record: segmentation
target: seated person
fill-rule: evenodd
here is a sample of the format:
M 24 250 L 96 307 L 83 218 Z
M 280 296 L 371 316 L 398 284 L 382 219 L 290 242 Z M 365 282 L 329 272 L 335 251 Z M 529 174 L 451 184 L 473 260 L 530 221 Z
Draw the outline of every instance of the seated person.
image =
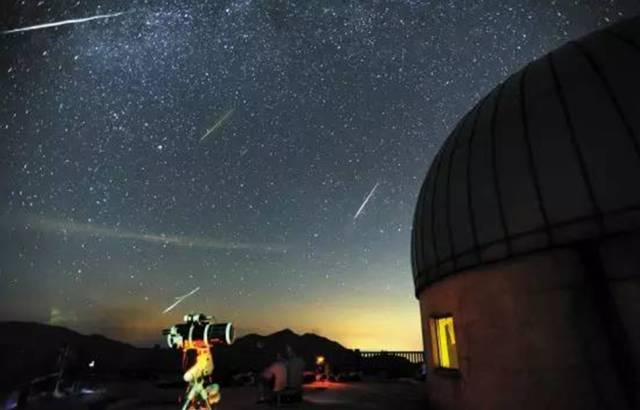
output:
M 287 382 L 287 372 L 286 365 L 280 353 L 278 353 L 275 361 L 262 372 L 258 385 L 259 389 L 259 398 L 258 402 L 267 402 L 273 400 L 275 393 L 282 391 L 286 388 Z

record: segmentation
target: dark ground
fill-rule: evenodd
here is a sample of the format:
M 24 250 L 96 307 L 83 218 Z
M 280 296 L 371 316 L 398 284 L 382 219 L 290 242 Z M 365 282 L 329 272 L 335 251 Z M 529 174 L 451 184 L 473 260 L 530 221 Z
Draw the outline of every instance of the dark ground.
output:
M 406 381 L 374 381 L 346 383 L 317 382 L 305 386 L 304 401 L 298 404 L 287 404 L 286 408 L 301 409 L 334 409 L 338 410 L 355 409 L 425 409 L 426 399 L 422 384 L 408 380 Z M 179 409 L 177 398 L 182 390 L 176 389 L 161 389 L 150 383 L 138 382 L 134 384 L 112 382 L 105 386 L 105 392 L 71 399 L 43 399 L 38 403 L 31 403 L 26 409 L 37 409 L 100 410 L 156 409 L 160 410 Z M 237 409 L 269 409 L 267 404 L 256 404 L 257 394 L 255 387 L 229 387 L 222 389 L 222 400 L 216 410 Z

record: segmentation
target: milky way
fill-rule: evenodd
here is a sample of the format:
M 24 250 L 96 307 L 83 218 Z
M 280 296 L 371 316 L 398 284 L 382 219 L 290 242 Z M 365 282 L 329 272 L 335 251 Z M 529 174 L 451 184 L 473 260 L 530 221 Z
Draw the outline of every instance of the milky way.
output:
M 240 331 L 269 332 L 288 326 L 299 332 L 314 331 L 352 347 L 417 349 L 421 346 L 418 306 L 413 294 L 409 246 L 412 217 L 418 191 L 433 156 L 461 115 L 509 73 L 566 41 L 640 11 L 636 1 L 533 2 L 529 1 L 228 1 L 101 1 L 63 2 L 35 1 L 1 2 L 0 31 L 125 12 L 116 17 L 2 35 L 0 39 L 0 137 L 3 142 L 0 164 L 0 319 L 37 320 L 141 343 L 159 340 L 161 330 L 192 309 L 234 322 Z M 198 286 L 198 295 L 163 315 L 168 300 Z M 352 217 L 374 185 L 378 188 L 355 224 Z

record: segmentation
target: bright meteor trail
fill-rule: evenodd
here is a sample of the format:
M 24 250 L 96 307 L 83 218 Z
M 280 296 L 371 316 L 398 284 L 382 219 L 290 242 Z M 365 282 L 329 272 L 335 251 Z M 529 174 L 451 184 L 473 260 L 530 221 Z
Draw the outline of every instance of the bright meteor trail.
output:
M 366 197 L 354 216 L 353 219 L 355 221 L 364 209 L 370 199 L 373 195 L 379 184 L 377 182 Z
M 198 291 L 199 291 L 200 287 L 196 287 L 195 289 L 184 295 L 176 297 L 175 298 L 176 301 L 162 312 L 164 314 L 170 311 L 188 297 L 194 294 Z
M 233 113 L 236 110 L 232 108 L 232 109 L 229 110 L 219 118 L 217 122 L 213 125 L 211 129 L 207 130 L 205 134 L 201 137 L 200 142 L 204 141 L 209 135 L 218 129 L 222 127 L 227 120 Z
M 8 30 L 1 32 L 1 34 L 8 34 L 29 31 L 42 29 L 60 26 L 64 25 L 82 23 L 94 20 L 102 19 L 106 19 L 112 17 L 117 17 L 126 13 L 126 12 L 111 13 L 113 14 L 98 15 L 90 17 L 74 19 L 65 20 L 56 22 L 47 23 L 31 26 L 19 28 Z

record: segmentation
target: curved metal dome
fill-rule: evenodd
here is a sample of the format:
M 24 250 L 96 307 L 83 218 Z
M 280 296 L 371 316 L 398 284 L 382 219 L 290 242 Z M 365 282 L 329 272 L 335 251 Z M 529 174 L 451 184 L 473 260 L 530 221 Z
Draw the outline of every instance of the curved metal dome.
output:
M 453 273 L 490 262 L 522 254 L 640 228 L 640 16 L 622 22 L 566 45 L 531 63 L 502 83 L 474 107 L 457 125 L 434 159 L 419 195 L 412 234 L 412 257 L 416 294 L 429 284 Z

